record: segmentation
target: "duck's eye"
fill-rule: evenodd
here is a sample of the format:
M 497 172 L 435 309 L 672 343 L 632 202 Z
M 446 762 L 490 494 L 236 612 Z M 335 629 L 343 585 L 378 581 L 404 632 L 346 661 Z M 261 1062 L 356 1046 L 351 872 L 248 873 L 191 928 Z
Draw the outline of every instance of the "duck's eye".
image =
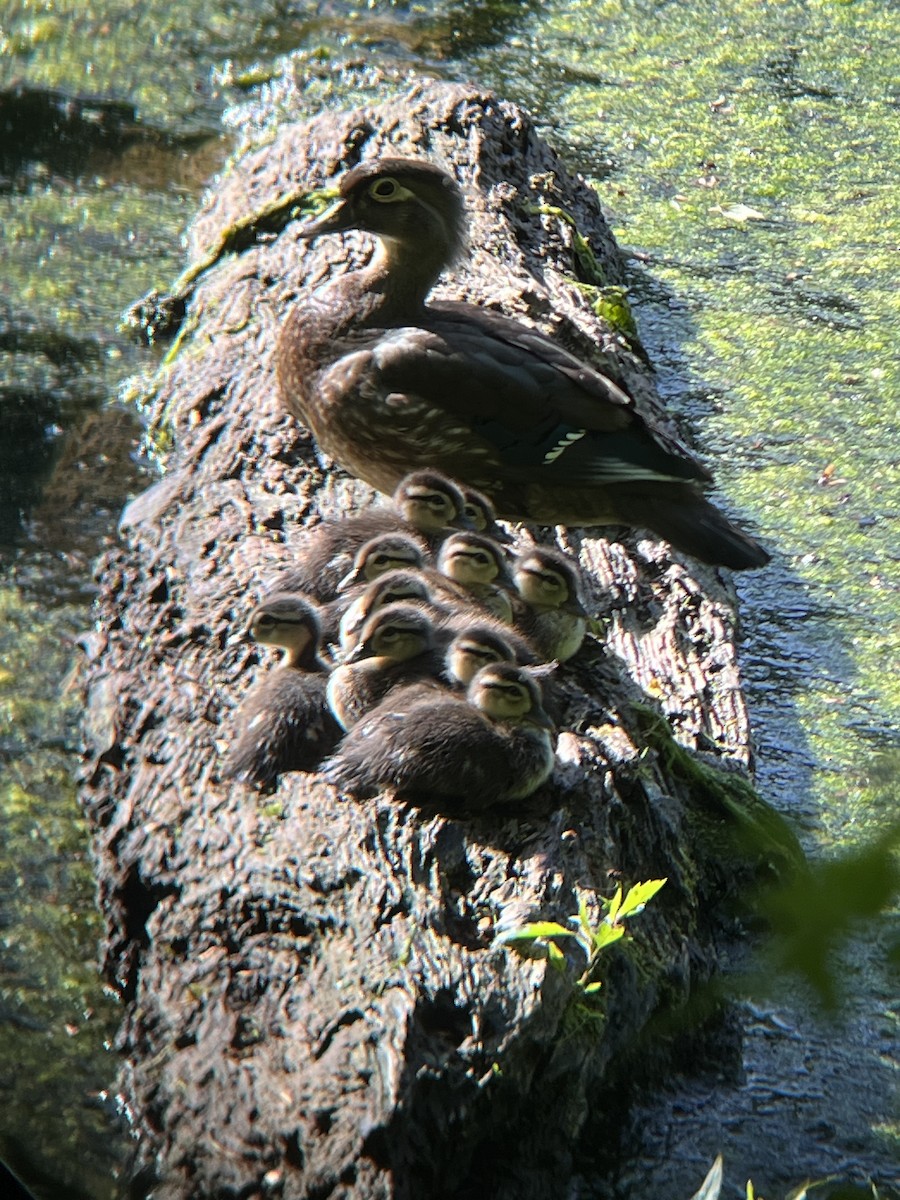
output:
M 370 189 L 369 193 L 371 197 L 379 201 L 389 201 L 395 198 L 399 191 L 399 186 L 395 180 L 391 178 L 384 178 L 374 183 Z
M 489 557 L 485 554 L 476 554 L 474 557 L 475 561 L 480 565 L 485 566 L 489 565 L 491 561 Z
M 258 626 L 265 628 L 271 628 L 277 624 L 276 618 L 268 614 L 261 614 L 257 616 L 255 623 Z

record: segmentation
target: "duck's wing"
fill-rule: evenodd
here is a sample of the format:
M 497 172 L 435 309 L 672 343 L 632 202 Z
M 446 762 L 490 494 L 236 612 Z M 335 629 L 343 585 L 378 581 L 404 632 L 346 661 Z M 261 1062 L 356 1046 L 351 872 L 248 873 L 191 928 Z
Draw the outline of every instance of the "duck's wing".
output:
M 537 482 L 598 485 L 628 480 L 707 480 L 709 474 L 696 459 L 653 433 L 638 414 L 631 398 L 610 380 L 539 333 L 514 321 L 464 305 L 428 309 L 422 325 L 369 332 L 367 344 L 341 358 L 319 380 L 326 403 L 331 386 L 341 395 L 352 389 L 399 428 L 434 428 L 436 421 L 448 427 L 448 445 L 471 438 L 473 454 L 479 445 L 505 469 Z

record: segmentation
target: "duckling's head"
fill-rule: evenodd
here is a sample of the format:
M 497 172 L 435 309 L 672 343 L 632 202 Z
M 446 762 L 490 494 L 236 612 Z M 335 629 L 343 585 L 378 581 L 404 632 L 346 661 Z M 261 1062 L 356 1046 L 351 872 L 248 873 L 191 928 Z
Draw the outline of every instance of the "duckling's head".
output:
M 317 219 L 307 224 L 301 232 L 305 238 L 315 238 L 322 234 L 357 229 L 372 233 L 387 243 L 393 243 L 407 250 L 439 251 L 444 264 L 448 264 L 462 255 L 466 239 L 466 212 L 462 192 L 451 176 L 434 164 L 423 160 L 388 157 L 361 163 L 342 177 L 339 184 L 340 199 Z
M 467 688 L 476 673 L 489 664 L 502 662 L 513 663 L 517 660 L 514 648 L 501 632 L 489 624 L 474 623 L 460 630 L 448 645 L 445 658 L 446 673 L 456 682 Z
M 548 729 L 554 729 L 553 723 L 544 709 L 540 685 L 530 672 L 525 669 L 506 662 L 498 662 L 484 667 L 476 673 L 467 690 L 467 700 L 490 720 L 501 722 L 526 722 Z
M 404 662 L 435 647 L 436 633 L 432 619 L 426 611 L 412 604 L 390 604 L 374 613 L 363 627 L 358 644 L 345 658 L 346 663 L 368 658 L 381 658 L 396 662 Z
M 547 547 L 532 547 L 529 551 L 519 556 L 513 566 L 513 576 L 516 588 L 523 601 L 530 606 L 541 609 L 564 610 L 578 616 L 587 616 L 580 570 L 573 559 L 561 552 Z
M 395 505 L 408 524 L 425 534 L 435 533 L 453 526 L 465 525 L 467 521 L 465 501 L 462 491 L 451 479 L 439 472 L 432 470 L 420 470 L 405 476 L 400 482 L 393 496 Z
M 472 529 L 477 532 L 482 533 L 489 531 L 490 536 L 507 544 L 513 540 L 509 534 L 499 528 L 496 524 L 496 513 L 492 503 L 486 495 L 474 489 L 465 487 L 463 491 L 465 506 L 465 515 Z
M 442 543 L 437 562 L 438 570 L 452 580 L 464 587 L 481 584 L 507 584 L 511 582 L 505 552 L 501 546 L 492 539 L 473 532 L 461 532 L 452 535 Z
M 361 609 L 366 619 L 382 608 L 395 603 L 431 603 L 432 597 L 426 578 L 417 570 L 393 569 L 378 577 L 369 584 L 361 598 Z
M 320 622 L 316 610 L 306 597 L 296 593 L 276 592 L 269 595 L 252 613 L 248 629 L 249 636 L 258 642 L 284 647 L 293 658 L 297 659 L 310 649 L 317 649 L 320 636 Z
M 422 546 L 406 535 L 400 534 L 382 534 L 363 544 L 356 554 L 353 567 L 338 586 L 338 591 L 344 591 L 355 584 L 370 582 L 389 571 L 400 569 L 417 569 L 424 565 L 425 558 Z

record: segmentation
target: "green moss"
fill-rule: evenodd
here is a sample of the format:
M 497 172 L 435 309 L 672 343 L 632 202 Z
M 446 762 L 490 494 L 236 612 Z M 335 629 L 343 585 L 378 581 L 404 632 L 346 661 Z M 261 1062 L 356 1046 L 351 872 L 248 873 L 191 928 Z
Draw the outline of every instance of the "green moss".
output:
M 714 857 L 721 859 L 733 854 L 752 865 L 763 863 L 786 875 L 805 871 L 806 859 L 796 835 L 784 818 L 760 796 L 754 787 L 741 774 L 709 765 L 677 742 L 668 723 L 662 715 L 648 706 L 634 705 L 633 710 L 643 742 L 657 754 L 664 765 L 667 776 L 685 786 L 691 803 L 709 818 L 705 823 L 714 844 Z

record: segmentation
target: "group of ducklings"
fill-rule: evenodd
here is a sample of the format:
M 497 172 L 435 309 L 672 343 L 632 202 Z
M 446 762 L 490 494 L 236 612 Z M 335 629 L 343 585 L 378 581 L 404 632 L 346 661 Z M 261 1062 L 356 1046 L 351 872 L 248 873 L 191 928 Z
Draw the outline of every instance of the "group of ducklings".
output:
M 545 705 L 542 682 L 557 663 L 573 657 L 583 643 L 588 621 L 580 569 L 573 559 L 555 548 L 531 545 L 514 554 L 487 498 L 428 468 L 402 478 L 390 502 L 344 520 L 325 520 L 308 533 L 295 561 L 276 578 L 250 618 L 249 633 L 255 641 L 284 648 L 283 662 L 253 688 L 239 710 L 236 735 L 223 763 L 223 776 L 268 788 L 285 771 L 318 771 L 343 790 L 363 796 L 386 789 L 399 796 L 472 809 L 527 797 L 549 778 L 555 762 L 555 727 Z

